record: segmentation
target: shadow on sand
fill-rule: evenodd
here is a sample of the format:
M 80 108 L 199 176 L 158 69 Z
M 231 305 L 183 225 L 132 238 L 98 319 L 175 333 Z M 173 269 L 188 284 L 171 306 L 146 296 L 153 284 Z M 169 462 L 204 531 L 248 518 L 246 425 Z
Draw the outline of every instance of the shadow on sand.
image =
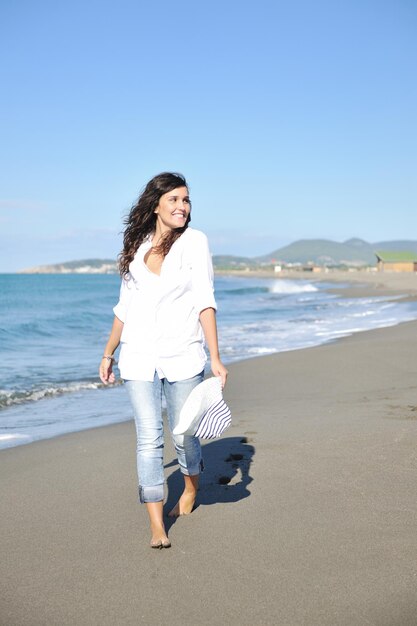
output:
M 247 437 L 241 436 L 239 437 L 226 437 L 208 443 L 202 447 L 204 466 L 204 470 L 200 478 L 200 485 L 195 508 L 201 505 L 210 505 L 218 503 L 232 503 L 248 497 L 250 493 L 247 487 L 252 481 L 249 471 L 252 459 L 255 453 L 255 448 L 247 442 Z M 179 468 L 169 476 L 167 481 L 168 491 L 168 498 L 164 508 L 166 513 L 173 508 L 182 492 L 184 483 Z M 164 467 L 168 468 L 179 465 L 176 459 Z M 174 523 L 176 519 L 166 518 L 168 522 L 168 528 Z

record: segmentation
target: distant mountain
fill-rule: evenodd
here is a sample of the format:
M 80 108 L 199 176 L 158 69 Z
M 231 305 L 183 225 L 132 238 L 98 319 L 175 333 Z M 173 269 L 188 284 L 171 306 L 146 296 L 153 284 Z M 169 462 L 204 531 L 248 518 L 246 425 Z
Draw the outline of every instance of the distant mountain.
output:
M 374 246 L 360 239 L 350 239 L 342 243 L 336 242 L 329 240 L 313 239 L 311 240 L 299 240 L 285 247 L 275 250 L 269 254 L 257 258 L 260 263 L 282 262 L 287 263 L 300 263 L 304 264 L 311 263 L 318 265 L 371 265 L 375 263 Z
M 213 255 L 213 264 L 216 269 L 239 269 L 243 266 L 246 267 L 257 266 L 258 262 L 256 259 L 248 257 L 228 255 Z
M 287 246 L 277 249 L 266 255 L 255 257 L 251 257 L 228 255 L 213 255 L 213 264 L 216 269 L 241 269 L 246 267 L 255 268 L 267 265 L 283 263 L 306 264 L 310 263 L 325 266 L 336 266 L 345 265 L 349 266 L 376 265 L 375 251 L 407 251 L 417 253 L 417 241 L 411 240 L 389 241 L 370 243 L 358 238 L 352 238 L 342 243 L 324 239 L 307 239 L 299 240 Z M 21 273 L 118 273 L 117 261 L 113 259 L 87 259 L 51 265 L 39 266 L 25 270 Z
M 55 274 L 56 273 L 83 273 L 94 274 L 117 273 L 118 271 L 117 262 L 113 259 L 87 259 L 85 260 L 73 261 L 50 265 L 39 266 L 20 271 L 20 273 L 40 274 L 47 273 Z
M 359 238 L 352 238 L 342 243 L 324 239 L 305 239 L 296 241 L 289 245 L 275 250 L 265 255 L 250 258 L 229 256 L 214 256 L 213 261 L 215 268 L 226 266 L 231 269 L 245 264 L 250 267 L 283 263 L 288 264 L 312 264 L 326 266 L 346 265 L 351 266 L 376 265 L 375 251 L 404 251 L 417 252 L 417 241 L 407 240 L 369 243 Z
M 409 240 L 401 240 L 399 241 L 387 241 L 379 242 L 372 245 L 375 250 L 398 251 L 407 251 L 417 253 L 417 241 Z

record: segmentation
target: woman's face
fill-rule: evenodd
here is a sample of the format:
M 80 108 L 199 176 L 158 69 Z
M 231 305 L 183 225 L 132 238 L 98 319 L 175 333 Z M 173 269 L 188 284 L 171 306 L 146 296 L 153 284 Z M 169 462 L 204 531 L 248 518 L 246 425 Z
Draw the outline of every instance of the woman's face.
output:
M 190 212 L 190 201 L 187 187 L 179 187 L 161 196 L 158 206 L 155 210 L 155 214 L 157 215 L 157 228 L 163 233 L 175 229 L 184 227 Z

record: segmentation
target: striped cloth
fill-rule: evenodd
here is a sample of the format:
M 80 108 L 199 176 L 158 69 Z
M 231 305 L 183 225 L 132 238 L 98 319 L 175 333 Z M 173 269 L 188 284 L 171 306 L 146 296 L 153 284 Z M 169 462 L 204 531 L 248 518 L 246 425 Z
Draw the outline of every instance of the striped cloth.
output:
M 199 438 L 210 439 L 220 437 L 223 432 L 231 425 L 231 411 L 222 398 L 220 401 L 210 407 L 202 417 L 194 436 Z
M 190 435 L 206 439 L 212 439 L 220 436 L 231 424 L 231 413 L 223 398 L 222 391 L 221 377 L 214 377 L 206 380 L 201 383 L 194 388 L 186 400 L 181 410 L 178 423 L 173 430 L 174 436 L 186 435 Z

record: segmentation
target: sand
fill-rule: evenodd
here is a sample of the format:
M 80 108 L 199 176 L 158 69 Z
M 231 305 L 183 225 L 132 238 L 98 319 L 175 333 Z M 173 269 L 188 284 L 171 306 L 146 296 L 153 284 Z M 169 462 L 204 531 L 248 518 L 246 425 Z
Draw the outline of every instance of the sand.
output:
M 196 511 L 170 525 L 171 550 L 150 550 L 146 513 L 137 502 L 133 422 L 84 431 L 0 452 L 1 534 L 2 538 L 0 620 L 1 626 L 127 625 L 146 624 L 360 626 L 415 626 L 417 622 L 417 480 L 417 378 L 416 321 L 389 328 L 360 333 L 332 344 L 245 361 L 231 366 L 226 398 L 233 412 L 233 425 L 222 438 L 204 446 L 206 466 Z M 172 447 L 166 447 L 168 509 L 178 496 L 181 482 Z

